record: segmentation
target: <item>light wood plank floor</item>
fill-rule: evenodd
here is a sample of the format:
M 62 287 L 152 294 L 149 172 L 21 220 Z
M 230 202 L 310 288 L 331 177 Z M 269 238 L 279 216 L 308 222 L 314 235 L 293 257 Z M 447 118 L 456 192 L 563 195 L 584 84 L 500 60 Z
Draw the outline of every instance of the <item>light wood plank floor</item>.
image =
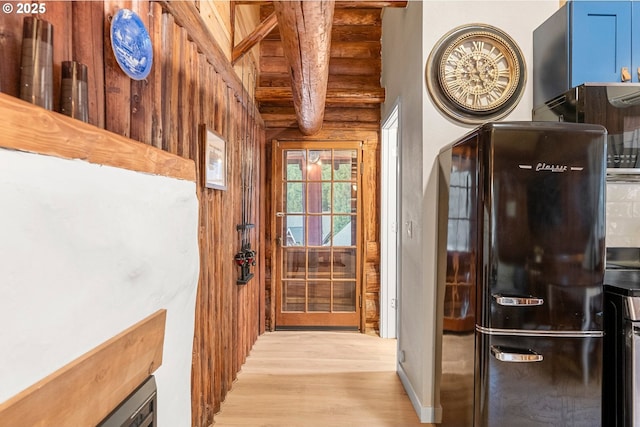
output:
M 385 426 L 392 427 L 431 426 L 420 423 L 396 373 L 396 341 L 357 333 L 341 332 L 303 332 L 279 331 L 265 333 L 259 337 L 246 362 L 221 407 L 221 412 L 214 416 L 215 426 L 289 427 L 340 426 L 365 427 Z

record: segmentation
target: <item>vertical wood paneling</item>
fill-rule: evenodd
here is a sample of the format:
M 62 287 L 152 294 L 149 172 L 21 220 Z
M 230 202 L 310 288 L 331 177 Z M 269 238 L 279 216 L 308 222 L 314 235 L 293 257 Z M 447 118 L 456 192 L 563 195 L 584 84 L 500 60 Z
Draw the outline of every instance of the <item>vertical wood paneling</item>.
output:
M 152 131 L 153 91 L 155 83 L 154 77 L 154 73 L 150 73 L 146 79 L 142 80 L 131 80 L 131 123 L 130 136 L 131 138 L 151 145 Z M 150 4 L 146 1 L 134 0 L 131 6 L 133 11 L 137 13 L 147 29 L 149 30 L 150 26 L 150 22 L 153 18 L 150 14 Z M 156 66 L 155 62 L 152 67 Z
M 177 86 L 178 112 L 179 120 L 176 128 L 173 123 L 162 123 L 170 134 L 177 133 L 179 142 L 177 148 L 182 155 L 196 157 L 199 169 L 202 169 L 201 147 L 193 147 L 187 142 L 192 136 L 188 124 L 196 121 L 204 123 L 227 140 L 227 189 L 223 191 L 203 188 L 200 196 L 201 204 L 202 267 L 196 319 L 197 328 L 194 340 L 194 362 L 193 425 L 209 426 L 248 354 L 259 333 L 259 283 L 257 278 L 243 286 L 237 286 L 238 269 L 234 262 L 234 255 L 241 247 L 236 227 L 241 221 L 241 184 L 242 150 L 240 139 L 243 135 L 242 118 L 246 116 L 243 104 L 238 102 L 239 96 L 212 66 L 201 59 L 195 67 L 192 59 L 196 54 L 184 32 L 177 37 L 174 29 L 170 43 L 172 55 L 183 59 L 164 67 L 170 70 L 172 84 L 165 86 L 164 94 L 174 94 Z M 255 132 L 256 140 L 263 138 L 264 130 L 259 127 Z M 191 111 L 195 98 L 201 111 Z M 254 163 L 258 161 L 258 151 L 253 149 Z M 200 82 L 194 82 L 194 74 L 199 75 Z M 175 120 L 175 115 L 169 114 L 169 120 Z M 168 41 L 166 28 L 163 39 Z M 165 105 L 170 112 L 174 107 Z M 252 244 L 258 243 L 254 237 Z
M 242 216 L 242 205 L 244 194 L 244 190 L 243 186 L 247 184 L 243 178 L 244 169 L 248 164 L 248 157 L 249 153 L 247 147 L 246 136 L 248 125 L 248 115 L 246 111 L 243 107 L 243 98 L 234 96 L 235 112 L 240 119 L 235 127 L 234 146 L 233 154 L 237 167 L 233 173 L 237 188 L 234 195 L 234 216 L 238 218 L 236 226 L 243 223 Z M 251 320 L 247 317 L 246 302 L 249 293 L 250 283 L 242 285 L 236 285 L 235 293 L 236 297 L 237 313 L 234 320 L 235 326 L 235 333 L 234 342 L 237 348 L 234 370 L 239 370 L 242 366 L 246 340 L 245 323 Z M 241 250 L 241 235 L 237 231 L 234 247 L 234 252 Z M 239 268 L 235 267 L 234 272 L 236 279 L 240 276 Z M 237 377 L 237 372 L 233 375 L 234 381 Z M 253 218 L 248 218 L 249 224 Z M 244 322 L 239 320 L 244 318 Z M 244 208 L 248 209 L 248 205 Z
M 215 225 L 214 232 L 214 241 L 216 245 L 215 253 L 218 255 L 215 260 L 215 279 L 216 287 L 215 291 L 218 295 L 218 326 L 220 329 L 217 333 L 217 339 L 219 342 L 219 349 L 216 372 L 220 375 L 220 388 L 217 392 L 215 403 L 216 412 L 220 410 L 220 406 L 226 395 L 227 391 L 231 386 L 227 373 L 232 367 L 232 361 L 230 357 L 230 344 L 227 337 L 231 335 L 231 330 L 229 322 L 232 312 L 232 307 L 228 299 L 227 282 L 228 278 L 225 274 L 225 258 L 228 254 L 225 250 L 224 234 L 223 230 L 227 228 L 226 217 L 223 207 L 223 193 L 220 191 L 214 191 L 214 197 L 213 201 L 214 207 L 214 213 L 213 220 Z M 217 96 L 224 100 L 224 92 L 218 87 Z M 229 233 L 228 238 L 234 238 Z
M 162 68 L 162 85 L 161 112 L 163 132 L 162 133 L 162 149 L 166 151 L 171 151 L 170 140 L 172 138 L 171 133 L 170 124 L 172 119 L 170 115 L 170 100 L 172 83 L 175 78 L 174 75 L 172 55 L 173 53 L 173 40 L 174 18 L 165 12 L 162 16 L 161 34 L 162 44 L 162 54 L 158 61 Z
M 204 238 L 207 228 L 207 204 L 203 202 L 202 179 L 202 166 L 199 161 L 199 155 L 194 156 L 196 166 L 197 186 L 198 199 L 200 204 L 198 232 L 199 240 L 200 271 L 196 301 L 194 331 L 191 385 L 192 401 L 192 415 L 191 426 L 208 425 L 203 420 L 204 397 L 212 394 L 207 389 L 208 382 L 203 373 L 211 371 L 207 365 L 207 351 L 206 347 L 209 336 L 208 322 L 199 320 L 208 318 L 210 311 L 210 299 L 208 270 L 203 262 L 209 249 L 208 241 Z M 197 117 L 201 122 L 203 113 L 200 108 L 201 104 L 200 96 L 194 100 L 197 110 Z M 206 71 L 201 64 L 202 58 L 198 58 L 198 75 Z
M 200 229 L 201 245 L 201 272 L 198 297 L 197 298 L 196 329 L 194 339 L 194 365 L 192 375 L 193 391 L 192 426 L 210 426 L 213 422 L 214 413 L 219 410 L 220 380 L 220 371 L 216 365 L 223 356 L 217 344 L 219 311 L 215 263 L 216 241 L 218 237 L 214 219 L 214 198 L 215 192 L 199 185 L 199 197 L 201 209 L 200 215 L 201 221 Z M 193 66 L 195 74 L 196 97 L 192 99 L 193 121 L 212 129 L 211 125 L 213 113 L 210 102 L 215 93 L 213 82 L 215 74 L 203 55 L 199 55 L 193 46 L 190 53 L 198 58 Z M 198 170 L 198 175 L 201 185 L 203 181 L 202 147 L 197 142 L 193 148 L 189 150 L 194 157 Z M 204 129 L 197 129 L 194 138 L 198 142 Z
M 220 45 L 227 58 L 231 59 L 230 32 L 230 24 L 229 20 L 230 14 L 229 7 L 229 3 L 225 1 L 207 1 L 200 4 L 200 16 L 211 30 L 217 40 L 225 40 Z M 225 24 L 220 25 L 221 21 Z
M 174 52 L 174 56 L 178 58 L 178 77 L 176 88 L 176 96 L 175 117 L 175 128 L 171 129 L 172 133 L 175 132 L 177 136 L 177 142 L 176 153 L 180 156 L 188 157 L 189 153 L 189 145 L 187 140 L 188 126 L 188 121 L 191 115 L 188 111 L 187 106 L 192 102 L 187 97 L 189 96 L 188 87 L 188 81 L 190 77 L 190 72 L 188 64 L 188 56 L 190 53 L 190 49 L 188 45 L 186 29 L 178 26 L 177 33 L 177 41 L 180 47 L 179 52 Z
M 241 249 L 240 238 L 236 226 L 242 223 L 241 214 L 242 186 L 241 173 L 242 175 L 242 161 L 241 152 L 242 148 L 240 130 L 241 117 L 244 115 L 242 106 L 238 101 L 233 91 L 228 89 L 231 102 L 235 105 L 235 115 L 239 120 L 234 120 L 232 142 L 232 155 L 234 167 L 231 171 L 234 181 L 234 189 L 232 193 L 232 216 L 233 220 L 231 226 L 237 232 L 231 248 L 233 257 Z M 233 372 L 231 377 L 233 382 L 237 377 L 237 372 L 240 370 L 244 343 L 243 325 L 248 319 L 240 317 L 245 315 L 242 299 L 246 290 L 246 285 L 241 286 L 237 284 L 237 279 L 239 275 L 239 269 L 233 264 L 231 264 L 230 272 L 232 279 L 232 297 L 237 308 L 232 320 L 235 325 L 235 336 L 231 338 L 235 348 L 235 352 Z
M 224 89 L 225 85 L 220 76 L 216 74 L 215 82 L 216 88 L 216 97 L 212 101 L 214 105 L 213 122 L 214 130 L 220 134 L 224 136 L 223 121 L 225 117 L 225 111 L 223 111 L 224 99 Z
M 78 30 L 72 32 L 73 48 L 73 59 L 87 66 L 88 78 L 87 86 L 88 98 L 89 123 L 101 128 L 105 128 L 105 97 L 104 84 L 105 80 L 104 71 L 104 3 L 100 1 L 77 1 L 72 3 L 73 27 Z
M 222 312 L 223 302 L 222 298 L 223 290 L 221 284 L 223 280 L 221 255 L 207 261 L 211 272 L 212 289 L 215 317 L 217 330 L 212 337 L 213 351 L 215 358 L 213 368 L 213 383 L 214 394 L 211 398 L 214 412 L 219 412 L 223 393 L 224 360 L 225 356 L 221 330 L 224 328 Z M 206 190 L 208 198 L 210 229 L 209 238 L 212 245 L 212 253 L 221 254 L 221 238 L 220 229 L 221 205 L 220 201 L 221 191 Z M 207 101 L 208 111 L 208 125 L 214 130 L 220 130 L 215 121 L 218 108 L 217 107 L 221 93 L 218 82 L 220 78 L 213 69 L 209 69 L 208 78 L 208 87 L 210 91 Z
M 179 112 L 180 95 L 179 92 L 181 81 L 183 78 L 183 70 L 182 66 L 183 54 L 183 29 L 174 23 L 172 23 L 169 33 L 171 34 L 172 42 L 172 48 L 170 52 L 165 52 L 171 59 L 170 64 L 172 72 L 172 77 L 168 84 L 168 89 L 165 93 L 164 106 L 166 109 L 165 135 L 169 136 L 167 151 L 180 155 L 180 135 L 178 129 L 178 124 L 180 119 Z
M 235 283 L 235 266 L 232 262 L 235 253 L 237 237 L 235 226 L 237 222 L 234 213 L 233 186 L 222 194 L 220 223 L 227 238 L 223 239 L 221 259 L 222 267 L 222 282 L 224 307 L 230 308 L 224 315 L 223 343 L 225 351 L 223 392 L 221 398 L 224 399 L 231 388 L 235 374 L 235 348 L 233 323 L 237 312 L 234 305 Z M 233 136 L 232 123 L 238 118 L 233 112 L 233 95 L 226 82 L 222 81 L 222 89 L 224 96 L 220 105 L 223 113 L 223 127 L 221 131 L 228 142 L 227 150 L 228 164 L 227 179 L 233 183 L 232 177 L 236 170 L 234 162 L 232 140 Z
M 197 129 L 199 121 L 199 102 L 195 102 L 198 93 L 197 86 L 199 81 L 198 54 L 196 46 L 192 43 L 187 43 L 187 72 L 186 76 L 187 88 L 185 92 L 185 103 L 184 108 L 186 114 L 183 127 L 184 141 L 184 156 L 189 158 L 196 159 L 197 155 Z
M 239 219 L 230 225 L 236 230 L 236 235 L 233 241 L 233 254 L 237 253 L 241 248 L 236 227 L 241 223 L 241 216 L 240 211 L 242 187 L 241 181 L 242 169 L 239 153 L 242 144 L 240 140 L 241 136 L 239 132 L 243 122 L 242 118 L 244 115 L 239 101 L 229 89 L 227 89 L 232 107 L 232 116 L 239 119 L 230 123 L 229 132 L 228 148 L 232 166 L 229 178 L 231 180 L 233 191 L 230 192 L 232 210 L 231 217 Z M 235 380 L 237 372 L 240 367 L 240 356 L 243 346 L 243 336 L 241 330 L 239 319 L 243 316 L 242 303 L 243 296 L 246 286 L 239 286 L 236 284 L 230 288 L 233 307 L 233 314 L 231 317 L 232 332 L 231 343 L 236 349 L 233 354 L 233 361 L 231 381 Z M 232 276 L 238 276 L 238 268 L 234 265 Z
M 378 191 L 370 191 L 379 188 L 379 182 L 378 165 L 380 165 L 380 152 L 379 135 L 374 139 L 368 140 L 363 146 L 363 189 L 369 189 L 363 193 L 363 245 L 365 253 L 363 259 L 363 285 L 365 289 L 365 303 L 364 318 L 365 330 L 374 332 L 379 330 L 379 272 L 377 281 L 370 273 L 379 270 L 379 229 L 379 215 L 380 209 Z
M 126 1 L 106 0 L 104 3 L 104 52 L 105 74 L 105 128 L 115 133 L 128 137 L 130 136 L 131 120 L 131 80 L 121 69 L 118 64 L 113 53 L 110 38 L 110 28 L 113 17 L 120 8 L 130 8 L 132 2 Z
M 163 134 L 162 106 L 163 86 L 163 53 L 164 49 L 163 26 L 163 17 L 162 8 L 158 3 L 152 2 L 150 8 L 151 15 L 149 22 L 149 30 L 150 36 L 153 42 L 153 51 L 154 61 L 149 78 L 149 93 L 151 97 L 151 119 L 152 123 L 150 144 L 158 148 L 162 148 Z
M 273 157 L 276 144 L 272 138 L 265 137 L 264 163 L 266 171 L 265 188 L 270 191 L 263 191 L 265 199 L 267 199 L 265 205 L 266 207 L 268 227 L 266 224 L 263 230 L 267 244 L 265 246 L 265 266 L 266 270 L 265 277 L 265 329 L 272 331 L 275 329 L 275 298 L 273 298 L 275 287 L 274 278 L 276 274 L 277 266 L 272 263 L 275 258 L 273 242 L 277 233 L 275 229 L 276 225 L 276 221 L 271 215 L 277 208 L 273 206 L 275 189 L 273 179 L 275 172 L 273 169 L 275 162 Z
M 12 96 L 19 97 L 20 71 L 20 63 L 22 43 L 23 19 L 21 15 L 13 13 L 9 14 L 3 13 L 0 17 L 0 58 L 4 58 L 0 62 L 0 91 Z M 10 58 L 14 58 L 14 60 L 7 60 Z
M 262 334 L 267 330 L 269 326 L 267 322 L 269 302 L 267 299 L 268 292 L 265 285 L 269 282 L 269 277 L 267 277 L 268 266 L 267 264 L 270 260 L 270 234 L 268 226 L 267 215 L 270 210 L 268 193 L 267 189 L 269 188 L 267 169 L 266 165 L 270 163 L 270 148 L 266 143 L 264 136 L 259 130 L 257 123 L 255 123 L 256 133 L 259 137 L 256 156 L 256 164 L 259 168 L 259 180 L 257 184 L 257 204 L 260 208 L 257 213 L 259 219 L 266 220 L 256 225 L 256 230 L 263 230 L 257 234 L 259 243 L 258 261 L 258 270 L 260 274 L 259 283 L 264 285 L 258 286 L 258 297 L 259 311 L 258 316 L 259 327 L 258 334 Z
M 258 156 L 265 148 L 263 139 L 258 131 L 256 116 L 259 113 L 252 106 L 252 133 L 254 136 L 253 158 L 254 166 L 254 180 L 253 185 L 255 190 L 253 195 L 254 217 L 253 244 L 256 249 L 257 264 L 255 268 L 255 273 L 258 283 L 264 283 L 265 278 L 264 273 L 264 254 L 265 250 L 264 233 L 257 233 L 256 230 L 264 230 L 262 221 L 265 217 L 264 203 L 265 199 L 259 189 L 264 185 L 264 172 Z M 254 285 L 253 290 L 253 299 L 258 304 L 255 308 L 255 323 L 256 329 L 255 333 L 255 338 L 265 331 L 264 320 L 264 297 L 263 286 Z M 249 339 L 253 342 L 254 336 Z

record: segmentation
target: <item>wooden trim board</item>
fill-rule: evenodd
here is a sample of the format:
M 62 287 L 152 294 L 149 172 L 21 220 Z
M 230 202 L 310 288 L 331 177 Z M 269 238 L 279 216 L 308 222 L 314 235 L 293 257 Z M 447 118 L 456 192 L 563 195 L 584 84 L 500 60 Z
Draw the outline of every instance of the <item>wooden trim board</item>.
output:
M 161 309 L 41 380 L 0 405 L 0 427 L 71 426 L 95 426 L 103 419 L 161 365 L 166 317 L 166 309 Z
M 143 143 L 130 139 L 58 113 L 44 109 L 12 96 L 0 92 L 0 147 L 70 159 L 80 159 L 91 163 L 104 165 L 196 182 L 195 164 L 193 160 L 184 158 Z

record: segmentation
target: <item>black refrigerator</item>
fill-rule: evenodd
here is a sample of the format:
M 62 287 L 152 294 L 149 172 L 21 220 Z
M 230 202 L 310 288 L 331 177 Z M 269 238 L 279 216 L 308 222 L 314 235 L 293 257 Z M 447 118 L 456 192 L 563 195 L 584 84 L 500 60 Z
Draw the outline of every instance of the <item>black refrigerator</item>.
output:
M 436 391 L 442 410 L 442 424 L 446 426 L 559 426 L 601 426 L 603 323 L 602 315 L 605 242 L 606 129 L 598 125 L 549 122 L 496 122 L 483 125 L 445 147 L 439 154 L 438 259 L 438 346 L 437 359 L 441 368 L 436 373 Z

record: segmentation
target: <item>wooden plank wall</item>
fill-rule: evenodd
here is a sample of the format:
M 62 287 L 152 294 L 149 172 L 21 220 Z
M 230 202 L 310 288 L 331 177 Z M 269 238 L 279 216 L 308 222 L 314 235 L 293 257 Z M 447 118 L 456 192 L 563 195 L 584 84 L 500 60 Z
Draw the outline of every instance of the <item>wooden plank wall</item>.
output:
M 240 139 L 244 134 L 242 117 L 249 117 L 248 123 L 253 129 L 253 163 L 257 166 L 254 179 L 253 207 L 263 206 L 265 173 L 262 167 L 265 139 L 264 124 L 245 92 L 239 93 L 239 81 L 229 81 L 228 64 L 219 63 L 208 54 L 210 47 L 195 44 L 204 37 L 192 35 L 193 28 L 180 26 L 178 22 L 201 22 L 193 1 L 178 6 L 193 16 L 176 18 L 163 8 L 167 3 L 105 0 L 106 1 L 46 2 L 47 12 L 40 16 L 54 25 L 54 95 L 59 99 L 61 61 L 73 58 L 89 66 L 89 86 L 90 124 L 194 160 L 198 170 L 198 197 L 200 201 L 200 218 L 199 227 L 201 266 L 195 317 L 192 382 L 192 425 L 197 427 L 210 425 L 258 335 L 264 330 L 264 254 L 259 250 L 255 276 L 247 285 L 237 286 L 238 271 L 233 257 L 240 247 L 236 226 L 241 220 L 241 166 Z M 125 7 L 133 9 L 144 19 L 154 45 L 154 62 L 150 76 L 145 81 L 132 81 L 120 70 L 113 56 L 109 40 L 110 20 L 117 10 Z M 0 91 L 18 97 L 23 15 L 2 13 L 0 20 Z M 228 164 L 228 189 L 224 191 L 205 189 L 202 183 L 202 157 L 199 130 L 201 123 L 227 138 Z M 264 208 L 253 213 L 251 239 L 253 249 L 264 243 L 262 228 Z

